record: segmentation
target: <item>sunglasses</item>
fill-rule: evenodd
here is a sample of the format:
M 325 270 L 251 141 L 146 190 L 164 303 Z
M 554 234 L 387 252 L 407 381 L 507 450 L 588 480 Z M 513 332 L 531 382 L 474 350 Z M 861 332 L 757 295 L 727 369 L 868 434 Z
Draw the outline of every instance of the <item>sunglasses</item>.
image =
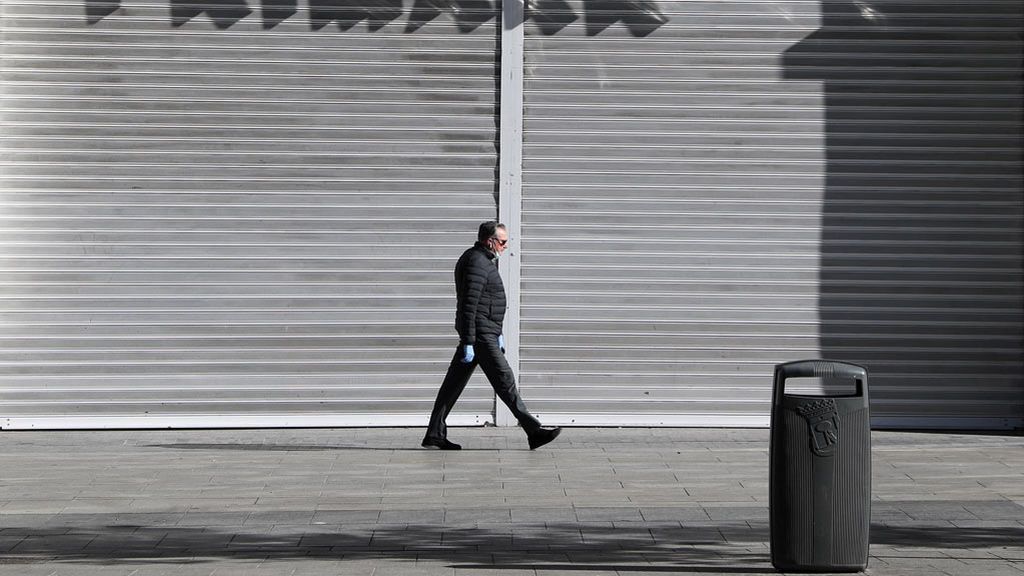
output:
M 501 246 L 506 246 L 509 240 L 508 239 L 502 240 L 495 238 L 493 239 Z

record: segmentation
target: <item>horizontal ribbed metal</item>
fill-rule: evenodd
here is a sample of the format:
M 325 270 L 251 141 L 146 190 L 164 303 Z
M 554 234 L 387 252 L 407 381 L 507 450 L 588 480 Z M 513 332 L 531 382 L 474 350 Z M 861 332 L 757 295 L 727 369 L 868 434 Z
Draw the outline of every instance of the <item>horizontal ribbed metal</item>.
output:
M 2 104 L 0 231 L 0 406 L 2 427 L 401 425 L 425 423 L 454 346 L 452 269 L 457 255 L 474 241 L 476 224 L 495 215 L 497 10 L 456 17 L 450 12 L 414 16 L 411 3 L 392 15 L 368 11 L 354 24 L 314 15 L 306 5 L 269 28 L 259 12 L 184 15 L 162 0 L 133 0 L 100 17 L 83 11 L 84 1 L 15 1 L 3 4 Z M 493 394 L 479 375 L 472 382 L 449 423 L 479 424 L 492 419 Z
M 1022 184 L 1021 33 L 1024 9 L 1018 1 L 951 2 L 677 1 L 608 3 L 536 1 L 527 23 L 522 258 L 522 378 L 525 396 L 546 421 L 617 425 L 767 425 L 773 364 L 820 356 L 866 365 L 871 372 L 873 414 L 887 426 L 974 426 L 1000 428 L 1024 425 L 1021 246 L 1024 228 Z

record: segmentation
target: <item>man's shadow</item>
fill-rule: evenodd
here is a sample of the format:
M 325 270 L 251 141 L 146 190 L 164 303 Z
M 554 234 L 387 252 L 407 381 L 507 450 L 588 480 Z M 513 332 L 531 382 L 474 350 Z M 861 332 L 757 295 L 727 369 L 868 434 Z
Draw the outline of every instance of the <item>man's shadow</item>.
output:
M 955 426 L 987 425 L 970 417 L 988 417 L 988 426 L 1019 424 L 1024 410 L 1024 384 L 1022 380 L 1022 186 L 1021 37 L 1024 3 L 995 0 L 982 2 L 822 2 L 822 27 L 786 52 L 783 60 L 786 80 L 823 80 L 826 171 L 822 224 L 820 285 L 821 345 L 823 356 L 864 364 L 869 370 L 876 426 L 898 419 Z

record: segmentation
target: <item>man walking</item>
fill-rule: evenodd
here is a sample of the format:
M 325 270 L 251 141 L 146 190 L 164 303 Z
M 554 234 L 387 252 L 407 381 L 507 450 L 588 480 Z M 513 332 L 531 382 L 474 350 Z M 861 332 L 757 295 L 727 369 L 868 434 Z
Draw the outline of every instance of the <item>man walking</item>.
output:
M 506 309 L 506 297 L 496 260 L 504 251 L 509 240 L 505 225 L 492 221 L 480 224 L 477 243 L 462 254 L 455 267 L 455 281 L 457 297 L 456 326 L 460 341 L 438 394 L 422 446 L 457 451 L 461 446 L 447 440 L 446 418 L 467 384 L 476 366 L 480 365 L 497 395 L 508 407 L 526 433 L 530 449 L 535 449 L 554 440 L 561 432 L 561 428 L 543 428 L 538 420 L 529 413 L 518 392 L 514 375 L 504 356 L 502 325 Z

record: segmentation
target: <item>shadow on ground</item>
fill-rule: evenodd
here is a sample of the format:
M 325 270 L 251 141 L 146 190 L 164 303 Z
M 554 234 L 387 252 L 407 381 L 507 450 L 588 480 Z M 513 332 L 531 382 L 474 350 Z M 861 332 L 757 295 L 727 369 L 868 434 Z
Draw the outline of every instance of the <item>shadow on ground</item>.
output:
M 965 528 L 957 527 L 929 527 L 873 525 L 871 529 L 871 543 L 897 547 L 954 548 L 1021 547 L 1024 542 L 1024 526 L 1006 527 Z M 1022 548 L 1022 557 L 1024 557 L 1024 548 Z
M 608 523 L 510 524 L 467 526 L 392 525 L 375 524 L 216 526 L 207 527 L 108 525 L 89 515 L 90 524 L 74 525 L 74 515 L 68 518 L 56 516 L 36 527 L 8 527 L 0 530 L 0 560 L 6 563 L 73 562 L 104 564 L 145 561 L 159 563 L 209 562 L 218 560 L 327 558 L 351 560 L 388 558 L 397 561 L 434 560 L 462 568 L 498 568 L 644 570 L 666 570 L 758 573 L 773 572 L 768 565 L 768 528 L 762 524 L 736 522 L 686 527 L 675 523 L 627 523 L 619 525 Z M 896 547 L 953 548 L 1015 547 L 1024 541 L 1024 526 L 997 528 L 922 527 L 873 525 L 871 543 Z
M 359 450 L 386 451 L 413 451 L 424 452 L 424 448 L 416 447 L 404 448 L 361 446 L 329 445 L 275 444 L 214 443 L 175 443 L 171 444 L 150 444 L 144 446 L 150 448 L 159 448 L 183 450 L 217 450 L 285 452 L 328 451 Z M 493 451 L 498 449 L 470 449 L 463 449 L 469 451 Z

